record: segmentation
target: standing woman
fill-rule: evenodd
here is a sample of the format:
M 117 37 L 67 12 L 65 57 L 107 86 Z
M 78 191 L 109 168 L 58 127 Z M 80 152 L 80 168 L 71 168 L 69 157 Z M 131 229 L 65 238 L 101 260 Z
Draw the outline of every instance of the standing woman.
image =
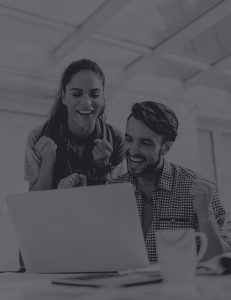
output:
M 72 187 L 82 185 L 87 185 L 102 184 L 124 171 L 124 139 L 123 135 L 119 130 L 105 122 L 105 117 L 104 113 L 105 105 L 104 91 L 105 83 L 105 77 L 100 67 L 93 61 L 87 59 L 83 59 L 71 63 L 63 73 L 57 97 L 49 118 L 43 126 L 32 130 L 28 137 L 25 152 L 25 180 L 29 181 L 29 190 L 39 190 Z

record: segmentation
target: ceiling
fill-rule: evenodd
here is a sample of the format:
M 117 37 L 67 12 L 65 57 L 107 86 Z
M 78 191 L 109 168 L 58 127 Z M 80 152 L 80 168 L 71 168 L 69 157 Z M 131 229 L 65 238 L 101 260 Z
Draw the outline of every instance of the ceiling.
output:
M 231 113 L 231 36 L 230 32 L 231 22 L 231 0 L 101 0 L 0 0 L 0 37 L 1 43 L 0 54 L 0 110 L 9 110 L 32 111 L 43 115 L 56 90 L 60 76 L 64 69 L 71 61 L 85 57 L 96 60 L 105 72 L 107 81 L 107 96 L 111 99 L 115 99 L 121 91 L 128 92 L 149 97 L 153 96 L 164 97 L 173 101 L 180 101 L 192 104 L 204 110 L 208 109 L 225 114 Z

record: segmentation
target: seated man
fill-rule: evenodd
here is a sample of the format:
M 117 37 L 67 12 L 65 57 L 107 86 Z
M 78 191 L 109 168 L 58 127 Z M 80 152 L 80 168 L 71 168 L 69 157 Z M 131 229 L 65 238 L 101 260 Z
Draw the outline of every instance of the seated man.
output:
M 202 231 L 206 233 L 208 238 L 208 248 L 206 253 L 204 259 L 208 259 L 215 255 L 229 250 L 231 245 L 225 231 L 225 211 L 220 202 L 214 184 L 195 172 L 167 161 L 164 158 L 165 154 L 169 151 L 177 135 L 178 125 L 178 120 L 175 114 L 171 109 L 160 103 L 145 101 L 147 102 L 137 103 L 133 105 L 131 113 L 127 120 L 125 139 L 126 156 L 128 172 L 118 177 L 115 182 L 129 182 L 133 184 L 138 207 L 143 229 L 144 236 L 150 262 L 156 262 L 157 258 L 155 236 L 155 231 L 159 229 L 193 228 L 197 231 Z

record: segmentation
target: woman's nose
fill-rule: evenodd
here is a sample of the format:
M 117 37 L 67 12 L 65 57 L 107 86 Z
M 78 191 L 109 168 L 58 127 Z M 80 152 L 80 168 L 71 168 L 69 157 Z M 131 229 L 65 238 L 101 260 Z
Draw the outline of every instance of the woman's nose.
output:
M 86 104 L 91 105 L 92 103 L 92 101 L 88 94 L 86 93 L 87 94 L 83 94 L 83 96 L 81 98 L 81 104 L 85 104 L 86 106 Z

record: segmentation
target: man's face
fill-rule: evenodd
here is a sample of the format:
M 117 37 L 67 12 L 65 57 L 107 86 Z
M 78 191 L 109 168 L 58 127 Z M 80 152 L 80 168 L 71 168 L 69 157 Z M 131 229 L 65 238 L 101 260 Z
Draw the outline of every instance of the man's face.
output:
M 162 158 L 163 154 L 163 147 L 164 147 L 162 143 L 163 137 L 150 129 L 143 123 L 131 116 L 127 123 L 125 137 L 125 144 L 127 164 L 128 168 L 128 172 L 132 175 L 137 177 L 150 174 L 156 169 L 160 162 Z

